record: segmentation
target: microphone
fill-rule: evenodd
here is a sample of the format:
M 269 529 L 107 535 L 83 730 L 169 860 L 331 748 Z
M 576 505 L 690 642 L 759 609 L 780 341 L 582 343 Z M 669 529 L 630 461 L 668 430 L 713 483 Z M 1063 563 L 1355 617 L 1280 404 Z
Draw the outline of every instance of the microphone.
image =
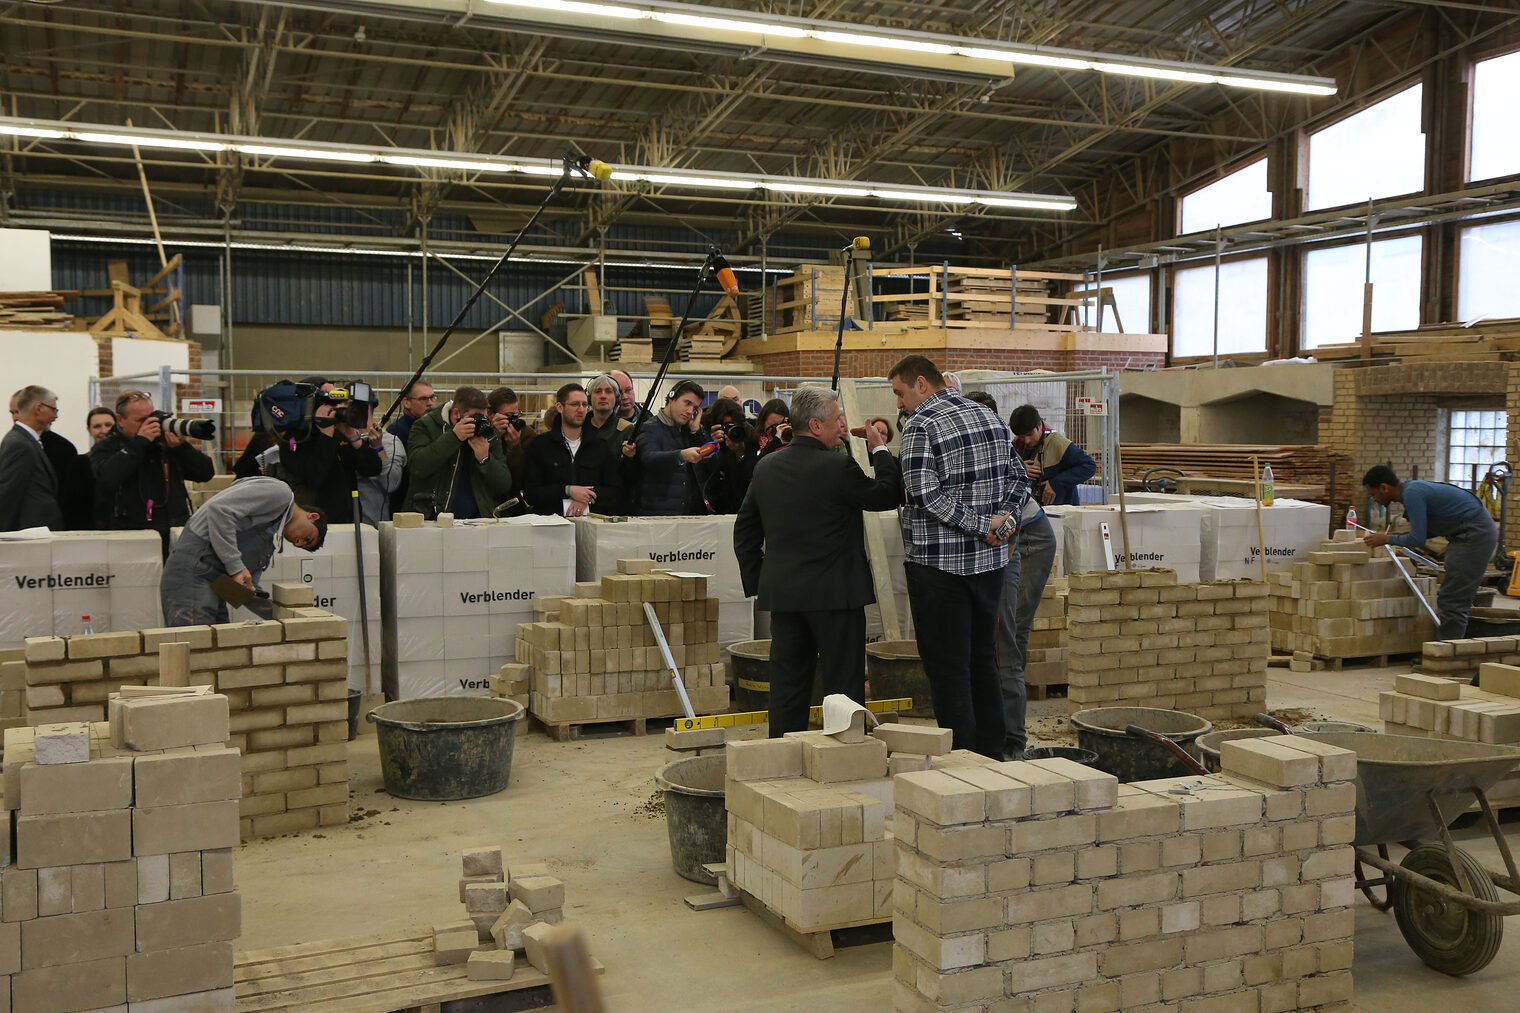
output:
M 585 174 L 604 182 L 610 180 L 612 172 L 611 165 L 603 161 L 595 159 L 588 155 L 582 155 L 573 158 L 573 163 L 578 170 Z
M 735 275 L 729 264 L 723 256 L 713 251 L 713 264 L 717 281 L 720 286 L 728 296 L 735 297 L 739 294 L 740 288 Z
M 851 245 L 844 249 L 859 251 L 869 250 L 871 245 L 868 237 L 864 236 L 858 236 L 853 239 Z

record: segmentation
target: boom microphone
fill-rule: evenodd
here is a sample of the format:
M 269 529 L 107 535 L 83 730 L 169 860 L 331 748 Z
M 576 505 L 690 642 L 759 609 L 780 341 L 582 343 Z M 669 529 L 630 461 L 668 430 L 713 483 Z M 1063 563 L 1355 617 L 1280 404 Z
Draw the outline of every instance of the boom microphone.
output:
M 604 182 L 610 180 L 612 173 L 611 165 L 603 161 L 595 159 L 588 155 L 581 155 L 573 159 L 573 165 L 583 173 Z
M 732 269 L 724 257 L 714 251 L 713 255 L 713 264 L 716 279 L 721 287 L 728 296 L 735 297 L 740 293 L 740 287 Z
M 870 242 L 869 237 L 863 236 L 858 236 L 853 239 L 850 247 L 846 248 L 858 251 L 870 250 Z

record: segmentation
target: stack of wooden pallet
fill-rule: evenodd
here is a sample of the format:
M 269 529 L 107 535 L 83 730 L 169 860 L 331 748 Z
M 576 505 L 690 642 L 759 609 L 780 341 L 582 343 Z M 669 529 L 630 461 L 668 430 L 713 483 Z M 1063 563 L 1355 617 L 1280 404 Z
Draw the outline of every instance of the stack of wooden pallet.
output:
M 950 273 L 947 280 L 948 318 L 953 321 L 1007 325 L 1010 321 L 1010 308 L 1013 312 L 1013 323 L 1017 326 L 1043 327 L 1051 321 L 1052 297 L 1051 282 L 1043 278 L 1001 277 Z M 1012 301 L 1016 286 L 1017 302 Z
M 837 327 L 845 275 L 842 266 L 820 266 L 805 266 L 766 292 L 765 321 L 772 326 L 775 334 L 803 330 L 831 330 Z
M 618 362 L 649 363 L 654 361 L 652 342 L 649 338 L 630 337 L 621 338 L 614 346 L 609 354 L 610 361 Z
M 1370 353 L 1377 357 L 1392 356 L 1400 360 L 1413 358 L 1429 361 L 1486 359 L 1513 359 L 1520 350 L 1520 319 L 1482 320 L 1471 326 L 1454 323 L 1436 323 L 1408 330 L 1375 332 L 1370 337 Z M 1361 342 L 1353 340 L 1343 344 L 1320 346 L 1314 350 L 1314 357 L 1324 359 L 1357 358 L 1364 350 Z
M 1350 456 L 1329 445 L 1280 445 L 1125 443 L 1121 448 L 1127 477 L 1138 477 L 1155 468 L 1177 468 L 1191 479 L 1202 478 L 1253 480 L 1256 468 L 1272 467 L 1276 482 L 1305 486 L 1319 491 L 1309 499 L 1324 499 L 1337 482 L 1343 491 L 1357 479 L 1352 473 Z
M 32 330 L 43 329 L 64 330 L 70 328 L 74 319 L 73 315 L 63 310 L 65 296 L 61 293 L 49 291 L 35 292 L 0 292 L 0 328 Z
M 724 296 L 715 306 L 707 318 L 697 324 L 688 326 L 679 340 L 677 351 L 678 358 L 685 361 L 717 361 L 730 351 L 739 339 L 743 324 L 739 317 L 739 306 L 732 297 Z

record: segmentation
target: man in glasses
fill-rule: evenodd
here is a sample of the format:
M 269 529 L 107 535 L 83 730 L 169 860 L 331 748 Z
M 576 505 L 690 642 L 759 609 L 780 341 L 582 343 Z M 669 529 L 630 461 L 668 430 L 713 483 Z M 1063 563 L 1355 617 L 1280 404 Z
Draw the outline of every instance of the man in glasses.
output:
M 402 398 L 402 411 L 392 422 L 387 430 L 394 435 L 405 445 L 409 439 L 413 423 L 424 415 L 435 406 L 437 399 L 432 385 L 424 380 L 418 380 L 412 386 L 406 397 Z
M 58 479 L 42 446 L 42 435 L 48 431 L 58 417 L 58 399 L 56 393 L 39 386 L 27 386 L 18 391 L 15 398 L 15 424 L 0 442 L 0 530 L 17 530 L 40 525 L 57 531 L 64 529 L 64 518 L 60 507 Z

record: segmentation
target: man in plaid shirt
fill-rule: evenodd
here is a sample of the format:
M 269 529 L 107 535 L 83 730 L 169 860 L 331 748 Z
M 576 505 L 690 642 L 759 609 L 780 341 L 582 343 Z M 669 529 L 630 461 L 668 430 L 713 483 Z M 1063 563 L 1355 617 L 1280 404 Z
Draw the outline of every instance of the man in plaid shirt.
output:
M 940 370 L 925 356 L 907 355 L 888 374 L 900 409 L 910 414 L 902 429 L 900 457 L 908 504 L 902 511 L 907 589 L 919 647 L 938 723 L 953 730 L 953 747 L 970 749 L 995 759 L 1003 759 L 1005 724 L 995 653 L 996 614 L 1005 566 L 1010 564 L 1006 542 L 1010 533 L 999 536 L 996 529 L 1012 514 L 1016 515 L 1028 493 L 1029 483 L 1007 427 L 993 412 L 947 388 Z

